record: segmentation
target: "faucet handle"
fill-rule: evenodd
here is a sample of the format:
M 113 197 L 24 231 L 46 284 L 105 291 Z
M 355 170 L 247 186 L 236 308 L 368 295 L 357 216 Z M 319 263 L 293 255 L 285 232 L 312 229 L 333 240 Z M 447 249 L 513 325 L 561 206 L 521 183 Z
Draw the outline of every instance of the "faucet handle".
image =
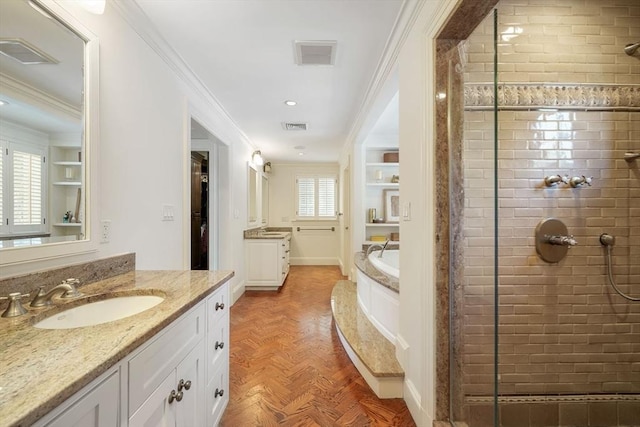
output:
M 79 279 L 74 278 L 71 278 L 63 280 L 62 284 L 70 285 L 71 289 L 64 292 L 61 296 L 61 298 L 75 298 L 83 295 L 82 294 L 82 293 L 78 291 L 76 286 L 80 283 Z
M 22 296 L 23 297 L 29 296 L 29 294 L 22 294 L 18 292 L 9 293 L 8 297 L 0 297 L 0 299 L 8 299 L 9 303 L 6 310 L 2 313 L 1 317 L 7 318 L 12 317 L 16 317 L 27 313 L 27 310 L 23 306 L 21 300 Z

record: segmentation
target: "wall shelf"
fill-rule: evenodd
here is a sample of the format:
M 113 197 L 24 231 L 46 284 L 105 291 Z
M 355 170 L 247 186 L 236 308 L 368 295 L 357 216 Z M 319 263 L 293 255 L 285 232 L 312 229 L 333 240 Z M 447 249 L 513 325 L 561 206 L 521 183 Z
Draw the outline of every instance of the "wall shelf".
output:
M 81 162 L 77 161 L 56 161 L 52 164 L 59 166 L 81 166 L 82 164 Z
M 370 163 L 366 163 L 366 166 L 369 167 L 398 167 L 400 163 L 396 162 L 372 162 Z
M 53 226 L 58 227 L 79 227 L 83 224 L 81 223 L 54 223 Z
M 398 221 L 393 223 L 366 223 L 365 225 L 368 227 L 398 227 L 399 225 Z
M 375 182 L 367 182 L 366 185 L 368 186 L 379 187 L 398 188 L 399 188 L 400 183 L 380 182 L 381 183 Z

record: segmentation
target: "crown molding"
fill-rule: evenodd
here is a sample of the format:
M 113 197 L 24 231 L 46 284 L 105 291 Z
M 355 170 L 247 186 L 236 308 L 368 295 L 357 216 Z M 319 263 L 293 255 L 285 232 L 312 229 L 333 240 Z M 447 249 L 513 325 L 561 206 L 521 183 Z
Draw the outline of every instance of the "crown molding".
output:
M 61 115 L 68 119 L 71 118 L 78 121 L 82 120 L 82 111 L 73 105 L 58 98 L 33 86 L 2 73 L 0 73 L 0 86 L 6 95 L 15 99 L 26 103 L 39 109 Z
M 177 53 L 156 28 L 135 0 L 114 0 L 109 3 L 141 38 L 170 68 L 185 84 L 197 94 L 201 95 L 210 105 L 216 115 L 228 124 L 237 137 L 250 146 L 254 146 L 251 140 L 242 130 L 210 90 L 202 81 L 181 56 Z M 227 134 L 226 138 L 233 139 L 232 135 Z M 224 141 L 221 134 L 216 135 Z
M 424 1 L 407 0 L 403 0 L 400 10 L 397 16 L 391 33 L 387 40 L 382 56 L 376 68 L 376 70 L 370 82 L 347 138 L 345 145 L 350 146 L 355 143 L 368 118 L 378 98 L 382 92 L 385 85 L 393 74 L 397 64 L 398 57 L 403 46 L 425 3 Z

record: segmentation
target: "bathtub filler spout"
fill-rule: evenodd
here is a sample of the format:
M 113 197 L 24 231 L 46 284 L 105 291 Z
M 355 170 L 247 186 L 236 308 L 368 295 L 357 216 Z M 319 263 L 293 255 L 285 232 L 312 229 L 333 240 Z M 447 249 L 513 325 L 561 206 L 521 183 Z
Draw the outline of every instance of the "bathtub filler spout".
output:
M 384 244 L 385 245 L 377 244 L 373 244 L 369 246 L 366 252 L 366 257 L 367 257 L 372 253 L 375 248 L 380 248 L 380 253 L 377 257 L 381 258 L 390 241 L 391 240 L 387 240 Z

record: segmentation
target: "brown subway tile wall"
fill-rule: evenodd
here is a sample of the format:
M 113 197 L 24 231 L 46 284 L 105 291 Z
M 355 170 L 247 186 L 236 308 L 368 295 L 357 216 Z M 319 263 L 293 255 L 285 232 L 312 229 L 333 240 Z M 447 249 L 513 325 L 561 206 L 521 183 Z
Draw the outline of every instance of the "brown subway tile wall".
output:
M 622 291 L 640 297 L 640 162 L 628 163 L 623 160 L 625 151 L 640 151 L 640 111 L 559 111 L 500 111 L 498 124 L 499 312 L 500 395 L 640 394 L 640 303 L 632 303 L 618 296 L 608 283 L 600 233 L 616 235 L 614 276 Z M 640 84 L 640 59 L 623 54 L 625 44 L 640 41 L 640 7 L 636 0 L 566 0 L 504 0 L 499 3 L 499 82 L 511 83 Z M 493 331 L 493 238 L 494 234 L 493 187 L 493 111 L 468 110 L 464 115 L 464 236 L 463 299 L 458 315 L 462 317 L 462 379 L 465 396 L 492 395 Z M 524 404 L 503 405 L 500 413 L 504 425 L 640 425 L 639 403 L 609 401 L 544 403 Z M 493 81 L 493 17 L 489 17 L 471 35 L 466 46 L 465 82 L 483 83 Z M 551 217 L 560 218 L 578 242 L 558 264 L 547 263 L 536 256 L 534 232 L 539 221 Z M 593 176 L 592 186 L 573 188 L 567 185 L 544 186 L 545 175 Z M 481 425 L 487 418 L 486 407 L 470 405 L 469 416 Z M 518 416 L 526 413 L 527 422 L 518 424 Z

